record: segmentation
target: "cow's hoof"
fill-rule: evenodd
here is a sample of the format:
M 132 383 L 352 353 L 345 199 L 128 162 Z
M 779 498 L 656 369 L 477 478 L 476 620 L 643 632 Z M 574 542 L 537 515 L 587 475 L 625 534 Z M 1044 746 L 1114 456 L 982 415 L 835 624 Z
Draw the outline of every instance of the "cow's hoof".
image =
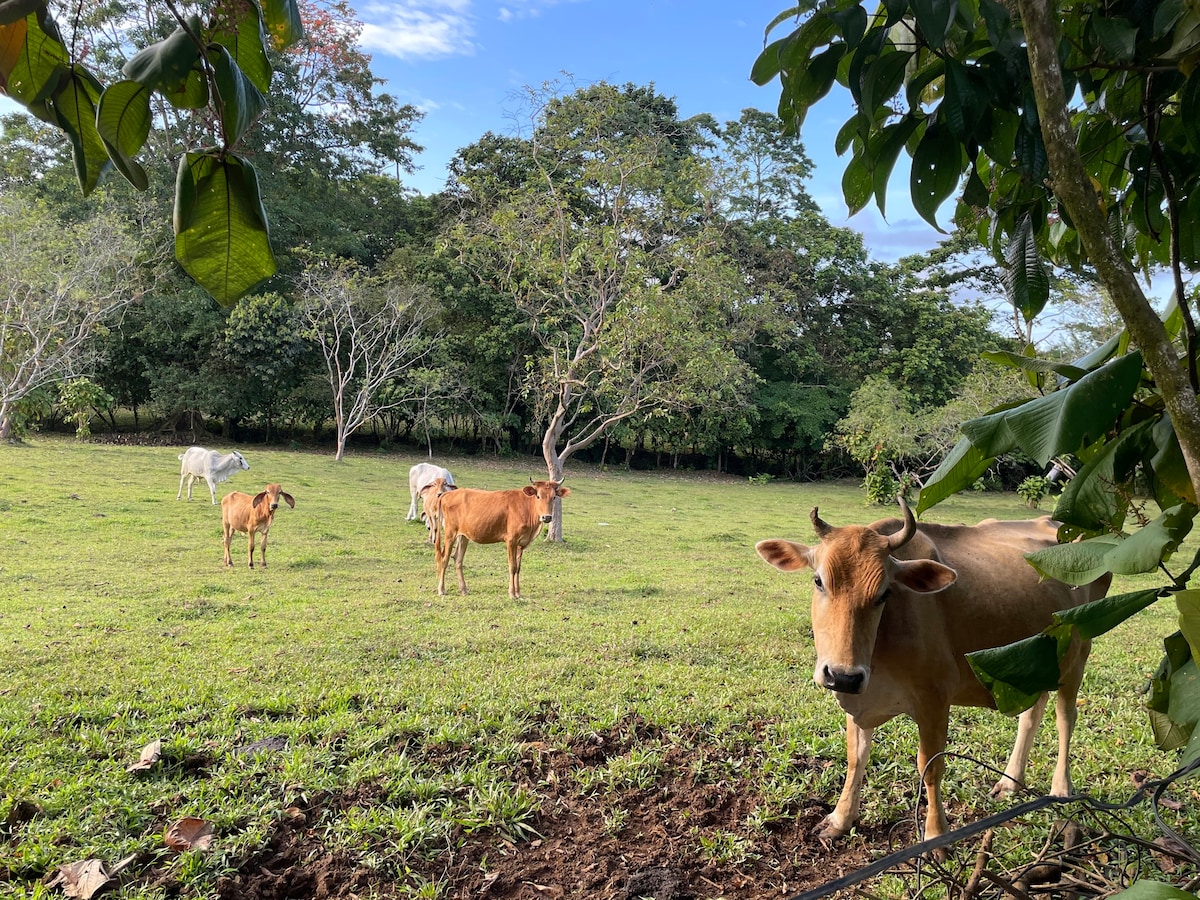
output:
M 814 831 L 815 836 L 824 841 L 834 840 L 844 836 L 848 833 L 849 828 L 843 827 L 831 816 L 827 816 L 816 828 Z
M 992 799 L 999 799 L 1007 796 L 1015 792 L 1019 789 L 1019 785 L 1012 779 L 1006 776 L 1000 779 L 990 790 L 989 795 Z

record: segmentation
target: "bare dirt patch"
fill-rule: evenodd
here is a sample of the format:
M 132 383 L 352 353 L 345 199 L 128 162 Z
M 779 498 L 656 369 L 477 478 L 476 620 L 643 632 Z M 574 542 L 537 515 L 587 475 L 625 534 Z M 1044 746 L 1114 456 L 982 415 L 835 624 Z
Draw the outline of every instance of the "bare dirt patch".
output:
M 870 863 L 873 848 L 912 838 L 905 827 L 863 829 L 854 839 L 828 844 L 811 833 L 829 809 L 814 799 L 765 826 L 755 823 L 755 812 L 763 801 L 748 778 L 709 780 L 694 773 L 711 771 L 712 746 L 668 744 L 659 773 L 650 787 L 612 791 L 581 788 L 578 772 L 626 751 L 629 731 L 585 737 L 565 751 L 534 740 L 524 746 L 518 781 L 543 798 L 529 840 L 491 831 L 454 835 L 451 847 L 424 858 L 406 860 L 407 873 L 385 875 L 325 846 L 318 824 L 326 813 L 374 800 L 367 789 L 354 796 L 327 797 L 280 826 L 268 845 L 217 886 L 222 900 L 272 900 L 399 895 L 421 883 L 438 883 L 439 897 L 538 900 L 586 896 L 603 900 L 684 900 L 721 896 L 733 900 L 791 896 Z

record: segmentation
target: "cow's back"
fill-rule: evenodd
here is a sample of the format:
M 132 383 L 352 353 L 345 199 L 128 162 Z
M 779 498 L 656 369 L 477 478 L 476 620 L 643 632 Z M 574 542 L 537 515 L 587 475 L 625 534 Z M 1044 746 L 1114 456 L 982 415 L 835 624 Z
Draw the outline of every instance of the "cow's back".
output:
M 462 488 L 441 495 L 440 508 L 447 533 L 462 534 L 475 543 L 494 543 L 506 540 L 511 535 L 531 528 L 536 531 L 536 521 L 533 517 L 526 496 L 520 490 L 492 491 Z

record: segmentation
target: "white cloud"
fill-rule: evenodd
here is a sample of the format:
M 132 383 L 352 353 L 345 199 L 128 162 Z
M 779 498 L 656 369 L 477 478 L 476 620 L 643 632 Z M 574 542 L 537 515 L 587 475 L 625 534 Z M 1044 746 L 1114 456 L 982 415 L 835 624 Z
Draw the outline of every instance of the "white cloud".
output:
M 473 20 L 469 0 L 403 0 L 403 2 L 370 2 L 361 7 L 360 14 L 364 24 L 360 42 L 364 50 L 377 52 L 407 60 L 473 55 L 475 51 Z

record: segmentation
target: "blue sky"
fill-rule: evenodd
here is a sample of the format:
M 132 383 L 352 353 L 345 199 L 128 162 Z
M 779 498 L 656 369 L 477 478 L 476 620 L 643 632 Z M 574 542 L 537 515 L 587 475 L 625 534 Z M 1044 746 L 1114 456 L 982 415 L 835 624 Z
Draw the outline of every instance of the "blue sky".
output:
M 387 82 L 383 89 L 426 113 L 412 137 L 427 149 L 416 160 L 421 169 L 403 181 L 425 194 L 443 187 L 447 163 L 457 150 L 489 131 L 512 135 L 520 119 L 522 88 L 560 79 L 567 72 L 578 86 L 596 82 L 649 84 L 676 101 L 682 117 L 708 112 L 722 122 L 736 119 L 747 106 L 773 112 L 778 100 L 778 82 L 760 88 L 749 80 L 749 70 L 762 48 L 765 26 L 789 5 L 785 0 L 540 0 L 351 0 L 365 25 L 362 48 L 372 55 L 372 69 Z M 851 112 L 845 94 L 831 94 L 809 114 L 802 137 L 817 170 L 807 188 L 831 221 L 862 232 L 872 257 L 888 261 L 933 248 L 940 235 L 914 213 L 907 199 L 907 177 L 899 165 L 888 198 L 889 221 L 884 222 L 873 205 L 850 220 L 839 187 L 845 161 L 833 153 L 833 137 Z

